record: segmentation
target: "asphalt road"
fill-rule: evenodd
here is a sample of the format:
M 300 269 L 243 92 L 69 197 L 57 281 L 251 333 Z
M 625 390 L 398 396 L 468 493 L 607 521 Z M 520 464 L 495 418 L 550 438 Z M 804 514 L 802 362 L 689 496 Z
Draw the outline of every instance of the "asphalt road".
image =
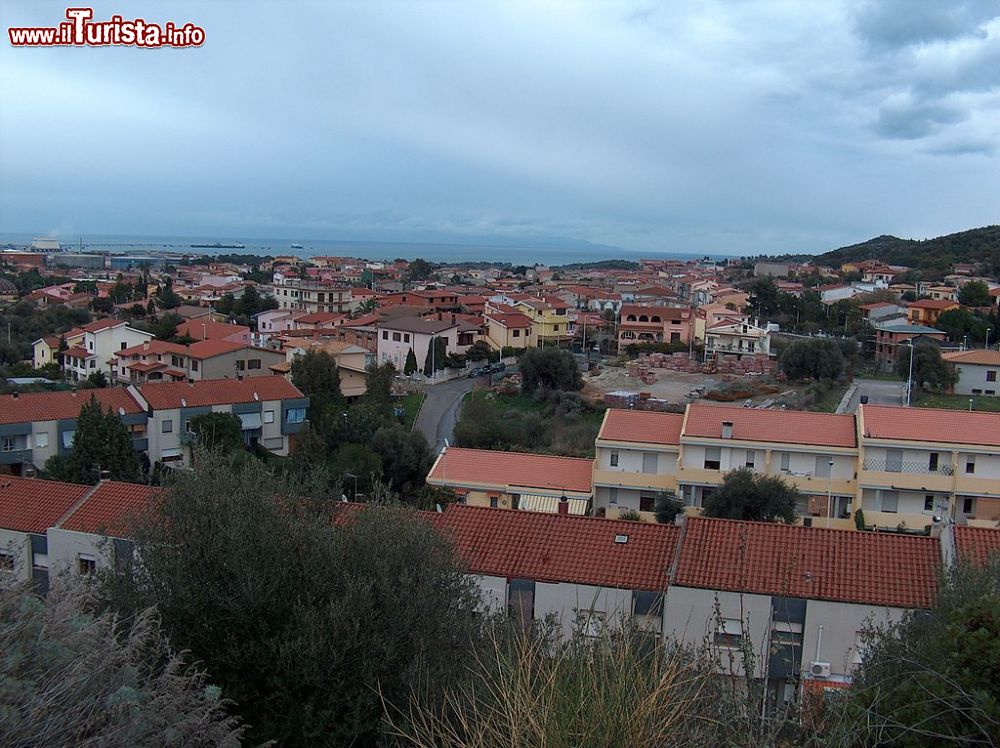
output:
M 446 438 L 453 443 L 453 432 L 464 396 L 473 389 L 474 379 L 463 378 L 440 384 L 421 387 L 426 397 L 414 425 L 415 429 L 423 433 L 435 452 L 439 452 Z
M 898 406 L 904 404 L 905 382 L 863 379 L 856 379 L 855 382 L 858 386 L 848 405 L 846 413 L 856 413 L 862 395 L 868 395 L 868 404 L 889 405 Z

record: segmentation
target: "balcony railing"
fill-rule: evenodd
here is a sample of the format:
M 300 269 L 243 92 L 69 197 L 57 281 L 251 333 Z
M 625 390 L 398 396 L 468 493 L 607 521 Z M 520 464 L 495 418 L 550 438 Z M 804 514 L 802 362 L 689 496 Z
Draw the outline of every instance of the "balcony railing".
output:
M 884 458 L 866 458 L 864 462 L 864 470 L 878 472 L 889 472 L 915 474 L 929 474 L 949 476 L 953 474 L 953 466 L 946 464 L 940 465 L 935 469 L 931 469 L 928 462 L 888 460 Z

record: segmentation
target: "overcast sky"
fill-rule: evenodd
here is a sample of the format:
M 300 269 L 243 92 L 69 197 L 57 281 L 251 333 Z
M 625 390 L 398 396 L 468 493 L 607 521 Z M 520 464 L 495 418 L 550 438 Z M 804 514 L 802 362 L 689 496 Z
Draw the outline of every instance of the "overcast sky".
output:
M 576 3 L 396 2 L 163 2 L 122 0 L 95 3 L 95 16 L 197 23 L 207 31 L 204 47 L 180 50 L 11 48 L 5 37 L 0 54 L 0 232 L 102 233 L 434 241 L 570 238 L 643 250 L 728 253 L 824 250 L 884 233 L 919 238 L 1000 222 L 1000 1 L 954 0 Z M 66 3 L 0 1 L 4 27 L 64 21 Z

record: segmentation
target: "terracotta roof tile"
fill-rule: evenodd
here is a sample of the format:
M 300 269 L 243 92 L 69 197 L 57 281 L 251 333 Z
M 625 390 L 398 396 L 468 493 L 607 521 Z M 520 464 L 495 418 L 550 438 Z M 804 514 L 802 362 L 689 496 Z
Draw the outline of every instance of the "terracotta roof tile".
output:
M 564 582 L 630 589 L 663 590 L 667 589 L 668 573 L 679 531 L 676 526 L 458 505 L 451 505 L 435 523 L 454 544 L 457 554 L 471 572 L 484 575 Z M 617 536 L 627 536 L 626 542 L 615 542 Z
M 238 325 L 198 319 L 189 319 L 177 326 L 177 336 L 185 336 L 199 340 L 222 339 L 236 335 L 249 336 L 251 331 L 249 327 Z
M 893 406 L 861 405 L 860 409 L 864 425 L 864 436 L 868 438 L 939 442 L 951 444 L 970 444 L 1000 447 L 1000 413 L 973 411 L 899 407 Z
M 60 522 L 59 527 L 71 531 L 125 537 L 128 532 L 128 523 L 132 516 L 140 512 L 148 506 L 152 498 L 165 489 L 139 484 L 133 484 L 114 481 L 104 481 L 74 510 Z
M 586 493 L 590 493 L 592 486 L 592 460 L 587 459 L 523 453 L 450 447 L 445 450 L 435 463 L 428 478 L 443 484 L 482 484 L 496 486 L 512 485 Z
M 648 443 L 668 445 L 679 445 L 681 428 L 684 418 L 683 414 L 667 413 L 648 411 L 634 411 L 610 408 L 597 438 L 615 441 Z
M 23 393 L 16 396 L 10 395 L 0 396 L 0 424 L 38 422 L 77 418 L 83 405 L 89 402 L 91 396 L 95 397 L 105 410 L 109 408 L 115 412 L 122 408 L 129 414 L 135 414 L 143 412 L 142 406 L 123 388 L 106 388 L 72 392 L 68 391 Z
M 955 352 L 942 352 L 942 358 L 953 363 L 961 363 L 975 365 L 1000 366 L 1000 351 L 977 349 Z
M 248 377 L 242 380 L 232 379 L 202 380 L 193 383 L 181 382 L 154 383 L 144 385 L 138 388 L 140 393 L 153 409 L 179 408 L 183 399 L 187 407 L 199 407 L 215 405 L 253 402 L 255 392 L 261 402 L 295 398 L 302 398 L 303 394 L 284 376 Z
M 908 608 L 929 608 L 936 594 L 940 544 L 932 538 L 717 519 L 691 518 L 684 529 L 674 584 L 679 586 Z
M 165 353 L 183 355 L 187 355 L 187 347 L 179 344 L 158 340 L 152 340 L 145 343 L 140 344 L 121 350 L 115 351 L 115 355 L 119 357 L 129 357 L 133 355 L 153 355 Z
M 205 359 L 251 347 L 244 342 L 210 338 L 205 340 L 199 340 L 186 347 L 186 354 L 195 359 Z
M 958 558 L 972 561 L 976 563 L 985 563 L 990 554 L 1000 554 L 1000 529 L 994 528 L 984 528 L 964 526 L 954 526 L 954 536 Z
M 683 436 L 722 439 L 722 422 L 727 421 L 733 423 L 733 441 L 765 441 L 782 443 L 851 448 L 856 445 L 856 432 L 854 416 L 796 411 L 738 408 L 691 404 L 688 408 L 687 420 Z
M 91 490 L 91 486 L 73 484 L 36 479 L 29 479 L 10 476 L 0 476 L 0 527 L 17 532 L 43 534 L 61 518 L 71 507 Z

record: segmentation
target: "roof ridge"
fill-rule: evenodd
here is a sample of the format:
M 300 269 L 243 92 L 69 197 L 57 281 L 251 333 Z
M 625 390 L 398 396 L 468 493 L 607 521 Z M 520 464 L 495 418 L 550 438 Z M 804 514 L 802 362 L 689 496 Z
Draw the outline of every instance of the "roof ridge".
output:
M 70 506 L 62 516 L 54 523 L 53 527 L 61 528 L 62 524 L 71 517 L 73 513 L 83 505 L 90 497 L 94 495 L 99 487 L 106 481 L 100 480 L 81 496 L 74 504 Z

